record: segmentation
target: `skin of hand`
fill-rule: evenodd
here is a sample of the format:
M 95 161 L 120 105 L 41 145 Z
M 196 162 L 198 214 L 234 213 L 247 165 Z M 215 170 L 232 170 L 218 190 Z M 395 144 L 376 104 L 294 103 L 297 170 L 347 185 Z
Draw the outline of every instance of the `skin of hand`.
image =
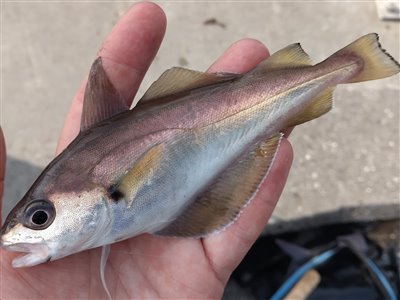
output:
M 283 189 L 291 165 L 293 154 L 289 142 L 284 138 L 267 179 L 251 203 L 243 212 L 236 222 L 220 233 L 201 239 L 158 237 L 146 234 L 127 240 L 112 245 L 106 271 L 106 281 L 113 298 L 220 298 L 231 274 L 255 241 L 265 226 Z M 101 284 L 99 275 L 100 249 L 92 249 L 55 261 L 29 268 L 13 269 L 10 261 L 19 254 L 0 250 L 0 299 L 30 298 L 55 299 L 106 298 L 106 294 Z M 99 53 L 103 58 L 104 66 L 111 80 L 130 105 L 144 76 L 160 45 L 166 28 L 166 18 L 163 12 L 157 5 L 150 3 L 140 3 L 133 6 L 115 26 L 105 41 Z M 250 39 L 245 39 L 232 44 L 215 63 L 209 68 L 208 72 L 226 72 L 241 73 L 250 70 L 269 55 L 267 49 L 260 42 Z M 84 81 L 74 98 L 57 146 L 57 153 L 61 152 L 79 132 L 84 88 L 87 81 Z M 5 156 L 4 140 L 1 133 L 0 146 L 0 165 L 1 193 L 3 185 Z

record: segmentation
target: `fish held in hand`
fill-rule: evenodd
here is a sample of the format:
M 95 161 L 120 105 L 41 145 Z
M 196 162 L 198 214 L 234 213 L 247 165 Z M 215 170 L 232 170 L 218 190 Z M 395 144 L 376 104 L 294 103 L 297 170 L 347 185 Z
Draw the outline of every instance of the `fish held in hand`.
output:
M 99 57 L 93 64 L 85 92 L 80 133 L 70 145 L 49 164 L 22 199 L 9 214 L 1 231 L 1 246 L 9 250 L 27 252 L 27 254 L 12 261 L 15 267 L 32 266 L 88 249 L 106 245 L 145 233 L 167 236 L 186 237 L 201 237 L 222 230 L 232 223 L 253 197 L 266 177 L 278 150 L 283 130 L 319 117 L 331 109 L 333 89 L 339 84 L 366 81 L 390 76 L 399 72 L 400 65 L 381 48 L 376 34 L 367 34 L 315 66 L 311 64 L 308 56 L 297 43 L 275 53 L 246 74 L 211 74 L 176 68 L 168 70 L 153 84 L 134 108 L 130 110 L 110 81 Z

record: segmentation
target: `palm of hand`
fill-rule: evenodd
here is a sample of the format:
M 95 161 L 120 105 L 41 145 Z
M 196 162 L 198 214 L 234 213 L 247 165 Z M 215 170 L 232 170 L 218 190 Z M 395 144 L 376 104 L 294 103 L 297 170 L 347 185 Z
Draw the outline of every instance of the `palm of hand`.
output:
M 112 245 L 106 271 L 106 279 L 111 295 L 115 298 L 198 298 L 219 298 L 230 275 L 263 229 L 282 191 L 292 161 L 292 150 L 287 140 L 283 139 L 280 149 L 268 177 L 261 187 L 257 195 L 235 223 L 221 233 L 200 239 L 164 238 L 146 234 Z M 52 262 L 29 268 L 13 269 L 10 264 L 16 254 L 0 250 L 1 257 L 0 298 L 48 298 L 52 299 L 69 298 L 105 298 L 106 294 L 101 284 L 99 273 L 100 257 L 100 249 L 92 249 Z M 150 3 L 141 3 L 130 9 L 114 28 L 100 51 L 107 73 L 125 99 L 132 99 L 161 42 L 165 29 L 165 16 L 159 7 Z M 209 68 L 211 72 L 221 71 L 238 73 L 248 71 L 268 55 L 266 48 L 257 41 L 247 39 L 234 44 Z M 58 153 L 79 133 L 84 83 L 74 99 L 59 141 Z
M 201 240 L 165 238 L 144 235 L 136 238 L 115 244 L 112 248 L 106 271 L 106 279 L 113 298 L 130 298 L 134 297 L 143 298 L 209 297 L 216 298 L 222 295 L 226 279 L 219 279 L 205 252 Z M 3 253 L 2 285 L 1 291 L 5 298 L 15 298 L 11 295 L 16 295 L 20 298 L 48 298 L 53 299 L 68 298 L 72 299 L 83 298 L 102 298 L 107 297 L 101 284 L 99 274 L 100 251 L 96 249 L 87 251 L 47 264 L 43 264 L 33 268 L 15 269 L 11 268 L 11 259 L 15 254 Z

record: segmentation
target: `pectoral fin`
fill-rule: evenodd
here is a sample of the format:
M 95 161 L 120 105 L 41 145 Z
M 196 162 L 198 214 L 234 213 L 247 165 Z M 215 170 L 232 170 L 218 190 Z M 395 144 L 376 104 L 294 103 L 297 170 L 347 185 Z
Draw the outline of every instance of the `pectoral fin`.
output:
M 84 131 L 100 122 L 105 120 L 123 111 L 129 110 L 129 106 L 124 101 L 109 79 L 103 67 L 101 57 L 99 57 L 93 63 L 90 71 L 85 91 L 81 121 L 81 131 Z
M 155 233 L 156 235 L 171 236 L 200 237 L 223 229 L 234 221 L 245 206 L 252 198 L 267 175 L 279 146 L 282 135 L 278 134 L 266 141 L 261 143 L 254 149 L 245 154 L 233 165 L 228 168 L 209 188 L 200 195 L 171 223 L 165 228 Z
M 139 158 L 131 168 L 127 170 L 125 174 L 114 184 L 109 187 L 108 192 L 111 198 L 117 201 L 121 199 L 125 200 L 127 207 L 130 207 L 136 195 L 140 188 L 144 186 L 153 176 L 157 166 L 160 164 L 162 158 L 163 148 L 164 150 L 163 144 L 157 144 L 151 148 Z

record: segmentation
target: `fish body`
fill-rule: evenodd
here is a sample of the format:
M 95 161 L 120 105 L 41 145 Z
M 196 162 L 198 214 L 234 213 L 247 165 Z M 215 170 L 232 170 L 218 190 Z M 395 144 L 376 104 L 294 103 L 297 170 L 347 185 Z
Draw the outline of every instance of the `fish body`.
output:
M 14 267 L 31 266 L 88 249 L 106 245 L 144 233 L 183 237 L 200 237 L 222 230 L 236 219 L 243 208 L 253 198 L 271 166 L 284 130 L 321 116 L 331 109 L 333 89 L 339 84 L 369 80 L 390 76 L 399 72 L 399 64 L 381 48 L 375 34 L 369 34 L 359 39 L 319 64 L 311 65 L 308 57 L 298 44 L 291 45 L 277 52 L 246 74 L 209 74 L 178 68 L 169 69 L 150 88 L 134 108 L 129 110 L 109 80 L 102 66 L 100 58 L 93 64 L 86 89 L 80 134 L 61 154 L 52 161 L 9 215 L 1 231 L 1 245 L 9 250 L 27 252 L 25 256 L 13 260 Z

